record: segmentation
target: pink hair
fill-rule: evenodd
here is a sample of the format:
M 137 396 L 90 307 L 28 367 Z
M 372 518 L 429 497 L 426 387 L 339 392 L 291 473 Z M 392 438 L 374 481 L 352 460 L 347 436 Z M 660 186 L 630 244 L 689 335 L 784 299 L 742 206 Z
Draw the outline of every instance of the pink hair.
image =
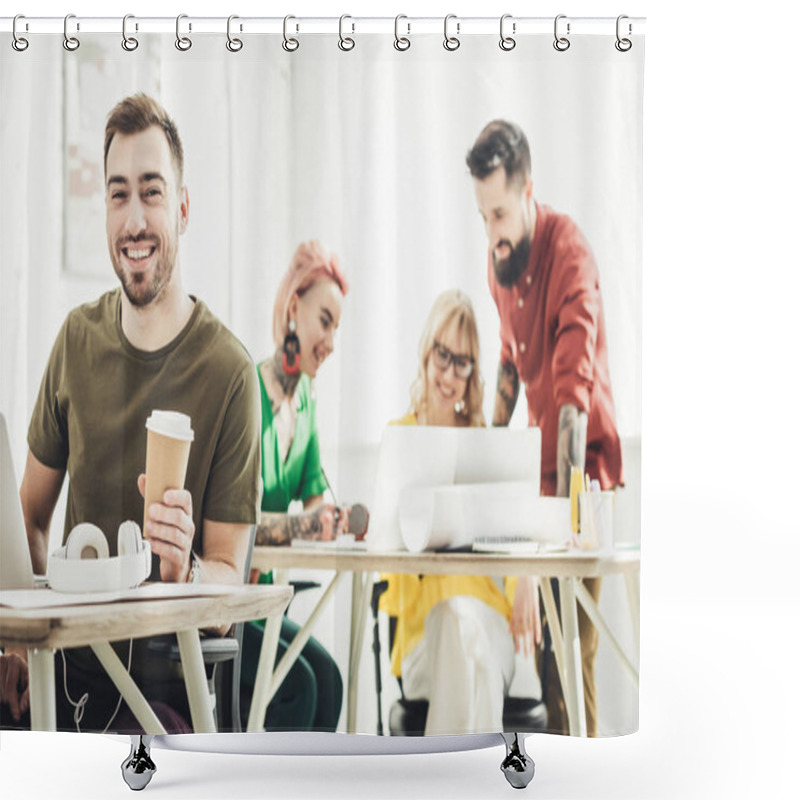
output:
M 292 299 L 296 294 L 299 298 L 310 288 L 320 280 L 332 280 L 339 288 L 343 297 L 347 294 L 348 286 L 340 268 L 338 256 L 325 250 L 317 240 L 300 244 L 295 252 L 290 265 L 280 284 L 275 301 L 273 320 L 273 333 L 276 346 L 281 347 L 288 330 L 289 308 Z

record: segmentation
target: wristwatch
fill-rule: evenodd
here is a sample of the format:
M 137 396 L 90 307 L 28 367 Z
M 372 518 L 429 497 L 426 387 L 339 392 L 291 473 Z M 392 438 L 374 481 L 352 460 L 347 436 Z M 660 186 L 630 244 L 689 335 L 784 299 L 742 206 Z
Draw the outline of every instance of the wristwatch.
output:
M 187 583 L 196 583 L 200 582 L 200 562 L 194 552 L 191 552 L 191 564 Z

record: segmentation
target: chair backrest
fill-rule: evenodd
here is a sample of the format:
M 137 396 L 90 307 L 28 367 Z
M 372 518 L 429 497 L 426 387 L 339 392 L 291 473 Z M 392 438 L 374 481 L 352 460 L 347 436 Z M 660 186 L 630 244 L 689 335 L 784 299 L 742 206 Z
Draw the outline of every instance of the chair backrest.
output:
M 232 673 L 230 682 L 231 694 L 230 698 L 232 727 L 234 732 L 241 732 L 240 690 L 241 680 L 241 656 L 243 644 L 244 623 L 235 624 L 234 636 L 238 645 L 238 652 L 232 664 Z M 252 524 L 250 532 L 249 543 L 245 560 L 244 574 L 243 579 L 244 583 L 248 583 L 257 528 L 257 524 Z

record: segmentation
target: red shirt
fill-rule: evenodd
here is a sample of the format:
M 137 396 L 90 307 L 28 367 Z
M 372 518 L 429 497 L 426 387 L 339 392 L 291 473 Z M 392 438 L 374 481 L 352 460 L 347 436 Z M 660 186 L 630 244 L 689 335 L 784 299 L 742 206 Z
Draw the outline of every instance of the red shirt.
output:
M 606 489 L 623 484 L 621 446 L 617 431 L 608 369 L 607 342 L 597 266 L 588 244 L 579 229 L 568 216 L 555 213 L 547 206 L 536 204 L 537 216 L 528 266 L 514 286 L 506 289 L 497 283 L 490 254 L 488 268 L 489 287 L 499 312 L 502 362 L 514 365 L 526 391 L 530 426 L 540 426 L 542 434 L 541 492 L 545 495 L 556 495 L 557 432 L 560 406 L 569 403 L 588 413 L 586 471 Z

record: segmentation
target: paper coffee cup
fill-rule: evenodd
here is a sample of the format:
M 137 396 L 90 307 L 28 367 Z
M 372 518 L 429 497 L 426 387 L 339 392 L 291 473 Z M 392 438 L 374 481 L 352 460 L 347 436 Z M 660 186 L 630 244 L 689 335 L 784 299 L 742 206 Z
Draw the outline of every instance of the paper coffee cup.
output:
M 146 423 L 147 432 L 146 475 L 143 530 L 145 530 L 148 517 L 148 510 L 152 504 L 162 502 L 165 491 L 172 489 L 183 489 L 188 463 L 190 449 L 194 436 L 189 416 L 180 412 L 159 410 L 153 410 Z

